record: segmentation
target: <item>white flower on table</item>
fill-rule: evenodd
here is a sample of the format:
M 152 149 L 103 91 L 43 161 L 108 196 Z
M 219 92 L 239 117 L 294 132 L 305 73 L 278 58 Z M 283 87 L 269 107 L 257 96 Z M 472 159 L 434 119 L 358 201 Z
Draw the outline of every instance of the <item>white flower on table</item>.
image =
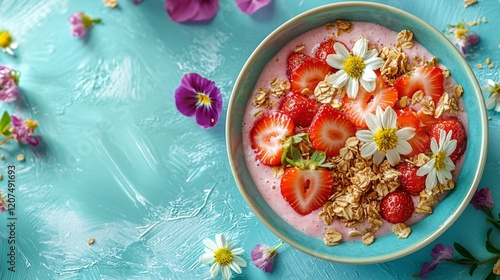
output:
M 485 91 L 489 93 L 489 95 L 485 101 L 487 109 L 493 109 L 497 112 L 500 112 L 500 83 L 497 83 L 490 79 L 486 79 L 487 84 L 482 88 L 484 92 Z
M 224 279 L 230 279 L 232 275 L 231 269 L 238 274 L 241 274 L 241 267 L 246 267 L 246 261 L 240 257 L 244 252 L 244 248 L 234 248 L 234 244 L 228 241 L 224 234 L 216 234 L 216 240 L 215 242 L 210 239 L 206 238 L 202 241 L 206 247 L 204 250 L 205 252 L 199 259 L 201 264 L 211 264 L 211 277 L 214 278 L 218 275 L 220 269 Z
M 408 142 L 415 134 L 415 129 L 411 127 L 405 127 L 397 130 L 396 125 L 396 120 L 397 116 L 395 111 L 391 107 L 387 107 L 384 112 L 380 107 L 377 107 L 375 115 L 368 113 L 365 120 L 369 130 L 357 130 L 356 137 L 364 143 L 360 150 L 362 157 L 367 158 L 373 155 L 373 161 L 375 165 L 380 165 L 386 157 L 391 166 L 394 166 L 398 164 L 400 160 L 400 155 L 404 155 L 408 154 L 412 151 L 412 147 Z
M 335 88 L 341 88 L 347 84 L 347 96 L 352 99 L 356 98 L 359 88 L 359 82 L 365 90 L 369 92 L 375 90 L 377 77 L 374 71 L 382 66 L 384 62 L 384 60 L 378 57 L 378 51 L 375 49 L 368 50 L 368 42 L 366 38 L 360 37 L 355 43 L 352 49 L 352 54 L 350 54 L 346 47 L 342 43 L 336 42 L 334 45 L 335 54 L 331 54 L 327 56 L 326 61 L 329 65 L 339 70 L 335 74 L 328 76 L 326 81 Z
M 418 169 L 417 174 L 419 176 L 423 176 L 428 175 L 425 181 L 426 189 L 431 190 L 436 186 L 438 181 L 442 184 L 445 184 L 447 180 L 452 178 L 451 171 L 455 169 L 455 165 L 449 156 L 455 151 L 457 144 L 457 140 L 451 139 L 452 135 L 452 131 L 447 132 L 441 129 L 439 139 L 439 145 L 434 137 L 431 140 L 431 150 L 433 154 L 430 161 Z

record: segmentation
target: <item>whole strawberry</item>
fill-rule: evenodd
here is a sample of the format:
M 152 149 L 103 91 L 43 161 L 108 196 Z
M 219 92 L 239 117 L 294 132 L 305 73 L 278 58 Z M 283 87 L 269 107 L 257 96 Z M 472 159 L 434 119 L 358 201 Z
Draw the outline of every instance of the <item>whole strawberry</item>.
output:
M 463 154 L 466 148 L 467 138 L 465 130 L 461 122 L 457 118 L 452 118 L 454 119 L 442 120 L 431 126 L 429 133 L 430 138 L 435 138 L 438 143 L 439 141 L 439 135 L 441 130 L 444 130 L 446 132 L 452 131 L 452 135 L 451 139 L 457 140 L 457 145 L 455 150 L 450 156 L 450 160 L 454 161 L 458 160 Z
M 418 168 L 414 165 L 407 162 L 402 162 L 397 165 L 397 169 L 401 174 L 399 177 L 399 181 L 402 188 L 406 190 L 409 193 L 414 196 L 418 196 L 425 187 L 425 176 L 417 176 L 417 172 Z
M 389 222 L 394 224 L 398 223 L 402 223 L 409 219 L 412 215 L 414 211 L 414 206 L 412 198 L 410 194 L 406 191 L 400 188 L 386 195 L 382 200 L 380 204 L 380 213 L 382 217 Z
M 295 126 L 304 128 L 310 125 L 314 117 L 318 111 L 319 107 L 318 103 L 313 99 L 309 98 L 301 93 L 292 93 L 285 97 L 280 106 L 280 111 L 285 114 L 289 116 L 294 122 Z

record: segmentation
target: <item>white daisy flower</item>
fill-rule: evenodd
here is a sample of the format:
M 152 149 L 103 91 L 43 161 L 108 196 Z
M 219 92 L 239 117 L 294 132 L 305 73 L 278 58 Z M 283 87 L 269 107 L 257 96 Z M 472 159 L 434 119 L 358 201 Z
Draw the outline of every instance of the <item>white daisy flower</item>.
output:
M 230 279 L 232 275 L 231 269 L 238 274 L 242 273 L 241 267 L 246 267 L 246 261 L 240 257 L 244 252 L 244 248 L 234 248 L 234 245 L 226 239 L 225 235 L 221 234 L 216 234 L 216 243 L 210 239 L 206 238 L 202 241 L 206 247 L 204 250 L 205 252 L 199 259 L 201 264 L 211 264 L 211 277 L 214 278 L 218 275 L 220 269 L 224 279 Z
M 326 61 L 329 65 L 339 70 L 334 74 L 327 77 L 327 82 L 331 84 L 334 88 L 340 88 L 347 84 L 347 94 L 349 98 L 354 99 L 357 95 L 360 83 L 365 90 L 369 92 L 375 90 L 377 77 L 374 71 L 382 66 L 384 63 L 383 59 L 378 57 L 378 51 L 375 49 L 368 50 L 368 42 L 366 38 L 362 37 L 356 41 L 352 49 L 352 54 L 350 54 L 346 47 L 342 43 L 336 42 L 334 45 L 335 54 L 328 55 Z
M 452 135 L 452 131 L 447 132 L 441 129 L 439 139 L 439 146 L 434 137 L 431 140 L 431 150 L 433 154 L 431 160 L 417 170 L 417 176 L 423 176 L 427 175 L 426 182 L 425 180 L 426 189 L 431 190 L 436 186 L 438 181 L 442 184 L 445 184 L 447 180 L 452 178 L 451 171 L 455 169 L 455 165 L 449 156 L 455 151 L 457 144 L 457 140 L 451 139 Z
M 409 154 L 412 150 L 412 148 L 408 141 L 415 136 L 415 129 L 411 127 L 405 127 L 397 130 L 396 125 L 396 120 L 397 116 L 395 111 L 391 107 L 387 107 L 384 112 L 380 107 L 377 107 L 375 115 L 368 113 L 365 120 L 369 130 L 357 130 L 356 137 L 364 143 L 360 150 L 362 157 L 367 158 L 373 155 L 373 162 L 377 165 L 381 164 L 386 157 L 391 166 L 394 166 L 398 164 L 400 160 L 400 155 L 404 155 Z
M 0 48 L 5 52 L 12 56 L 14 56 L 15 55 L 13 51 L 15 49 L 18 47 L 18 44 L 14 42 L 13 41 L 11 36 L 9 32 L 5 30 L 1 30 L 3 31 L 0 31 Z
M 487 109 L 493 109 L 497 112 L 500 112 L 500 84 L 495 82 L 491 79 L 487 79 L 486 81 L 487 83 L 482 89 L 487 92 L 489 93 L 489 95 L 485 102 L 486 102 L 486 105 Z

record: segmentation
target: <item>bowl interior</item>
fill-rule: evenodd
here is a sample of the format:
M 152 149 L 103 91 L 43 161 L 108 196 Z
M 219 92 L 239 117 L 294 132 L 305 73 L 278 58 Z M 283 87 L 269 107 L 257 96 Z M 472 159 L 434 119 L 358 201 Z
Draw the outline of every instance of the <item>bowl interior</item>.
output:
M 420 19 L 408 13 L 395 8 L 379 4 L 359 2 L 349 2 L 326 5 L 301 14 L 288 21 L 274 31 L 259 45 L 243 67 L 235 84 L 228 108 L 226 131 L 228 155 L 234 177 L 243 196 L 253 211 L 264 224 L 280 238 L 291 245 L 313 256 L 332 261 L 347 263 L 371 263 L 387 261 L 409 254 L 428 244 L 440 235 L 457 219 L 469 202 L 479 182 L 485 164 L 487 145 L 487 118 L 480 88 L 470 67 L 453 45 L 438 31 Z M 468 126 L 469 134 L 466 157 L 455 188 L 436 208 L 433 214 L 428 216 L 422 221 L 412 226 L 412 232 L 409 238 L 395 240 L 393 234 L 377 238 L 369 247 L 360 242 L 346 242 L 334 247 L 328 247 L 321 240 L 305 234 L 291 226 L 275 213 L 262 197 L 254 183 L 246 166 L 242 146 L 242 128 L 243 114 L 255 84 L 263 68 L 272 57 L 293 38 L 303 33 L 338 19 L 372 22 L 389 28 L 397 32 L 406 29 L 413 30 L 415 40 L 426 48 L 450 69 L 452 76 L 464 89 L 463 99 L 468 115 Z

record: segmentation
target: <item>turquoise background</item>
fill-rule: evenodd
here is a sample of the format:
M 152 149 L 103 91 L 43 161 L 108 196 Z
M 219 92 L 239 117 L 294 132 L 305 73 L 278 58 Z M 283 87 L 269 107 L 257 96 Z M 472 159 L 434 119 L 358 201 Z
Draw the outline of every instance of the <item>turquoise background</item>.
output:
M 256 243 L 276 244 L 278 240 L 253 214 L 242 198 L 232 177 L 227 159 L 224 127 L 228 100 L 238 72 L 255 47 L 275 28 L 292 17 L 311 8 L 336 1 L 277 0 L 253 15 L 242 14 L 232 0 L 221 0 L 217 16 L 209 22 L 180 24 L 171 21 L 163 8 L 163 1 L 147 0 L 136 6 L 132 0 L 121 0 L 117 9 L 106 8 L 101 1 L 49 0 L 1 0 L 0 5 L 0 28 L 9 30 L 19 45 L 14 58 L 0 52 L 0 63 L 21 71 L 22 98 L 13 104 L 3 104 L 0 109 L 39 120 L 42 142 L 36 149 L 11 143 L 0 149 L 6 158 L 0 165 L 4 178 L 9 164 L 16 165 L 16 273 L 7 270 L 8 237 L 7 216 L 0 217 L 0 234 L 1 240 L 0 279 L 209 279 L 209 267 L 196 262 L 203 251 L 202 239 L 222 232 L 247 251 L 243 257 L 250 263 L 236 279 L 382 279 L 392 278 L 407 279 L 418 272 L 423 262 L 431 260 L 430 251 L 436 243 L 450 245 L 457 240 L 480 258 L 489 257 L 484 248 L 485 233 L 489 226 L 484 223 L 484 215 L 469 206 L 458 220 L 436 241 L 409 256 L 382 264 L 352 265 L 333 263 L 311 257 L 287 245 L 280 248 L 273 273 L 265 274 L 251 264 L 250 252 Z M 499 0 L 483 0 L 465 9 L 462 0 L 427 0 L 411 1 L 389 0 L 376 2 L 392 5 L 418 16 L 440 30 L 445 30 L 447 24 L 486 18 L 487 22 L 470 28 L 480 36 L 481 42 L 466 58 L 482 86 L 487 78 L 500 82 Z M 195 71 L 215 82 L 222 92 L 225 106 L 218 125 L 209 131 L 199 128 L 193 119 L 184 117 L 175 109 L 173 94 L 183 74 Z M 500 192 L 497 186 L 500 157 L 494 141 L 499 137 L 500 114 L 489 111 L 490 146 L 484 175 L 479 186 L 491 188 L 494 199 L 500 203 Z M 71 36 L 68 18 L 76 10 L 103 19 L 103 24 L 94 27 L 83 41 Z M 428 275 L 428 279 L 469 279 L 468 267 L 445 263 Z M 478 268 L 474 275 L 481 280 L 492 269 L 489 265 Z M 489 57 L 496 67 L 479 69 L 474 66 Z M 27 157 L 25 162 L 17 162 L 16 157 L 21 152 Z M 91 247 L 86 242 L 91 236 L 97 241 Z M 6 178 L 0 182 L 0 188 L 7 189 Z

